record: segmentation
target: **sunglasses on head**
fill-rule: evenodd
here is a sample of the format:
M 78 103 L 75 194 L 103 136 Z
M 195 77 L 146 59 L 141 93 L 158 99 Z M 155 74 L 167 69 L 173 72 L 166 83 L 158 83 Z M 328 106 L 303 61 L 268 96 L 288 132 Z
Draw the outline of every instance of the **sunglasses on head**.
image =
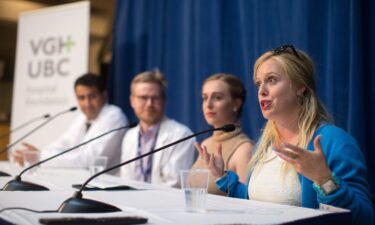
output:
M 285 53 L 293 53 L 297 58 L 301 58 L 300 57 L 298 53 L 294 47 L 293 45 L 289 44 L 284 44 L 286 45 L 282 45 L 272 50 L 273 55 L 277 55 Z

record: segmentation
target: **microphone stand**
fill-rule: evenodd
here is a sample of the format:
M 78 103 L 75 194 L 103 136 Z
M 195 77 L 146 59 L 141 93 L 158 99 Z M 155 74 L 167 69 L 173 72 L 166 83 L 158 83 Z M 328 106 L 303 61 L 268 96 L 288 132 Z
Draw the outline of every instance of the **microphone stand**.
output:
M 7 176 L 12 176 L 10 174 L 0 171 L 0 177 Z
M 0 155 L 5 152 L 12 147 L 30 135 L 34 132 L 42 127 L 55 118 L 65 113 L 77 110 L 77 107 L 73 107 L 68 110 L 60 112 L 55 115 L 51 117 L 29 132 L 14 142 L 10 144 L 0 151 Z
M 10 144 L 0 151 L 0 155 L 2 154 L 15 145 L 36 131 L 55 118 L 67 112 L 74 111 L 78 108 L 77 107 L 73 107 L 68 110 L 58 113 L 55 115 L 51 117 L 50 116 L 49 114 L 44 115 L 43 118 L 48 118 L 47 120 L 42 123 L 26 134 L 14 142 Z M 32 120 L 31 120 L 20 126 L 16 128 L 8 133 L 2 135 L 1 138 L 13 132 L 14 131 L 19 129 L 40 118 L 36 118 Z M 5 173 L 0 171 L 0 176 L 10 176 L 9 174 Z
M 23 181 L 21 179 L 21 175 L 25 173 L 27 171 L 46 162 L 66 153 L 78 148 L 88 143 L 104 136 L 115 131 L 122 130 L 122 129 L 131 128 L 136 126 L 136 123 L 129 123 L 131 124 L 114 129 L 113 129 L 93 138 L 82 143 L 57 154 L 47 158 L 24 169 L 19 175 L 15 176 L 14 180 L 9 181 L 3 188 L 2 191 L 40 191 L 49 190 L 49 189 L 43 186 L 29 182 Z
M 48 118 L 51 116 L 48 114 L 47 114 L 40 117 L 41 116 L 32 119 L 17 127 L 12 130 L 11 130 L 8 132 L 4 133 L 0 135 L 0 139 L 1 139 L 18 130 L 32 123 L 41 119 Z
M 72 197 L 64 201 L 60 207 L 59 206 L 58 212 L 65 213 L 98 213 L 117 212 L 122 210 L 114 206 L 105 203 L 90 199 L 86 199 L 82 198 L 82 192 L 90 181 L 99 176 L 112 170 L 120 167 L 127 164 L 150 155 L 174 145 L 196 136 L 213 131 L 221 130 L 225 132 L 230 132 L 235 130 L 235 126 L 231 124 L 224 126 L 220 128 L 216 128 L 203 131 L 196 133 L 186 137 L 154 150 L 114 166 L 95 174 L 86 180 L 78 191 L 75 192 Z
M 48 114 L 47 114 L 41 117 L 40 116 L 32 119 L 17 127 L 12 130 L 11 130 L 8 132 L 4 133 L 0 135 L 0 139 L 1 139 L 8 136 L 10 134 L 30 124 L 41 119 L 48 118 L 51 116 Z M 3 176 L 10 176 L 10 175 L 4 172 L 0 171 L 0 177 Z

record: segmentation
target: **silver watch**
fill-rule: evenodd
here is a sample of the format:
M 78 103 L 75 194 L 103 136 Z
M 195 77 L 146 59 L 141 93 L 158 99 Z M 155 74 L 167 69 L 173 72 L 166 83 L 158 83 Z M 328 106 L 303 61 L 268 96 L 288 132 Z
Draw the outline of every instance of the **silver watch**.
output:
M 313 183 L 313 188 L 321 195 L 325 196 L 330 194 L 338 190 L 340 186 L 340 184 L 339 179 L 334 175 L 336 174 L 332 173 L 332 176 L 324 181 L 319 185 L 318 185 L 315 183 Z

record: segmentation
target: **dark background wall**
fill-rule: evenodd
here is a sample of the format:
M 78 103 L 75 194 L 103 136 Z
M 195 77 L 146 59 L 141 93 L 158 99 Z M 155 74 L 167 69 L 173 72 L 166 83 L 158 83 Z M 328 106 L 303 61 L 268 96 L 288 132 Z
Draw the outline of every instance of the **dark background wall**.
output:
M 255 59 L 265 51 L 285 43 L 291 43 L 310 54 L 315 61 L 318 77 L 317 83 L 319 95 L 330 113 L 335 117 L 336 124 L 347 131 L 356 138 L 367 160 L 372 191 L 375 192 L 375 149 L 375 58 L 374 54 L 375 24 L 375 3 L 370 0 L 239 0 L 184 0 L 180 1 L 166 0 L 151 1 L 143 0 L 126 0 L 117 2 L 113 33 L 112 61 L 109 78 L 111 101 L 121 106 L 130 118 L 135 119 L 129 104 L 129 84 L 134 74 L 157 67 L 164 73 L 169 81 L 167 115 L 187 125 L 195 132 L 207 128 L 201 111 L 201 87 L 203 80 L 213 73 L 221 72 L 232 73 L 240 77 L 245 84 L 248 91 L 242 124 L 249 136 L 256 140 L 264 123 L 257 101 L 257 93 L 252 81 L 252 67 Z

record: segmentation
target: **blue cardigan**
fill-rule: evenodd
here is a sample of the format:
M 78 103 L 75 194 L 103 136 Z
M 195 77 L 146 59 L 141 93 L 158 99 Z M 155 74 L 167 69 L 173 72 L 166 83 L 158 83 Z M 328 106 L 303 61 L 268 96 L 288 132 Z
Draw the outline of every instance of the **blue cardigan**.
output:
M 332 125 L 326 124 L 318 128 L 308 146 L 308 150 L 314 150 L 313 141 L 317 135 L 321 135 L 321 145 L 329 167 L 336 175 L 340 180 L 340 188 L 335 192 L 327 196 L 322 196 L 316 193 L 312 186 L 312 181 L 299 174 L 299 178 L 301 185 L 301 203 L 302 207 L 315 208 L 319 208 L 319 203 L 326 204 L 351 210 L 353 222 L 355 224 L 373 224 L 374 217 L 373 208 L 370 198 L 368 184 L 366 178 L 367 169 L 366 169 L 364 157 L 361 152 L 358 145 L 353 137 L 341 129 Z M 239 182 L 238 176 L 232 171 L 228 171 L 227 175 L 217 181 L 216 183 L 219 189 L 227 193 L 228 196 L 248 199 L 248 185 Z M 228 190 L 228 181 L 229 183 L 229 193 Z

